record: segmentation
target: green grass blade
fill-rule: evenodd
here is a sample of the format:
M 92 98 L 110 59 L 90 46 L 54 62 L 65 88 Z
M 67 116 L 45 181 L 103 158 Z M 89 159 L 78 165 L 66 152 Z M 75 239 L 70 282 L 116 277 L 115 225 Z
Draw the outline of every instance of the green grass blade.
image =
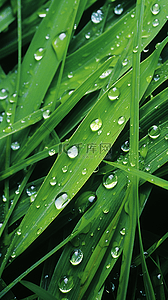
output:
M 56 298 L 49 293 L 45 290 L 38 286 L 33 283 L 23 280 L 22 280 L 19 282 L 29 289 L 35 293 L 44 300 L 55 300 L 58 298 Z

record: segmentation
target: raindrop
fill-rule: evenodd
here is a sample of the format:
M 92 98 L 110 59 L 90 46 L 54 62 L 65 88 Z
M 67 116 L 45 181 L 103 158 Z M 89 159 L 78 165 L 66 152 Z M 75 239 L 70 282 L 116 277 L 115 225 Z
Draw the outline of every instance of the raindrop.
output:
M 74 158 L 78 156 L 78 148 L 75 146 L 73 146 L 67 150 L 67 153 L 68 157 L 73 159 Z
M 50 149 L 52 150 L 48 150 L 50 151 L 48 152 L 50 156 L 53 156 L 55 154 L 55 150 L 54 149 Z
M 118 4 L 114 9 L 114 13 L 117 15 L 121 15 L 123 12 L 123 8 L 121 4 Z
M 51 37 L 50 36 L 48 33 L 45 37 L 46 41 L 47 40 Z
M 158 74 L 156 74 L 153 79 L 156 83 L 160 78 L 160 75 Z
M 101 128 L 102 124 L 102 122 L 100 118 L 96 118 L 98 119 L 93 120 L 90 125 L 91 130 L 93 131 L 97 131 Z
M 50 117 L 49 114 L 50 114 L 50 110 L 47 110 L 43 112 L 43 118 L 46 119 Z
M 168 140 L 168 134 L 166 134 L 164 138 L 166 139 L 164 140 Z
M 65 174 L 68 170 L 68 166 L 66 166 L 62 167 L 63 174 L 64 172 Z
M 98 12 L 93 12 L 91 16 L 91 21 L 95 24 L 96 24 L 100 23 L 103 19 L 103 13 L 100 9 L 98 10 L 96 11 Z
M 153 15 L 157 15 L 160 11 L 160 7 L 159 4 L 155 3 L 157 4 L 153 4 L 151 7 L 151 11 Z
M 53 39 L 52 44 L 53 47 L 56 53 L 59 60 L 61 60 L 63 53 L 63 47 L 65 46 L 67 38 L 66 33 L 65 34 L 64 32 L 60 34 Z
M 55 186 L 57 182 L 56 183 L 56 178 L 54 177 L 52 177 L 51 181 L 50 179 L 50 184 L 51 186 Z
M 140 149 L 140 154 L 144 159 L 146 157 L 148 150 L 148 145 L 147 144 L 143 144 Z
M 121 125 L 125 122 L 125 118 L 126 117 L 123 116 L 119 117 L 118 122 L 119 125 Z
M 122 65 L 125 66 L 128 64 L 128 59 L 127 58 L 122 61 Z
M 108 174 L 103 177 L 103 184 L 105 188 L 110 189 L 114 188 L 116 186 L 117 182 L 117 175 L 114 174 L 116 173 L 110 173 L 112 174 Z
M 125 235 L 125 228 L 122 228 L 120 231 L 121 236 L 122 235 Z
M 160 23 L 158 19 L 155 19 L 152 23 L 153 27 L 157 27 Z
M 69 71 L 68 78 L 72 78 L 73 77 L 73 73 L 71 71 L 70 73 Z
M 35 186 L 31 185 L 33 186 L 30 186 L 30 187 L 26 189 L 26 192 L 29 197 L 34 194 L 36 193 L 36 189 Z
M 104 210 L 103 208 L 103 213 L 105 214 L 109 213 L 109 209 L 105 208 Z
M 119 89 L 116 87 L 114 87 L 110 89 L 108 93 L 108 98 L 112 101 L 118 99 L 118 98 L 120 94 Z
M 100 75 L 99 78 L 102 79 L 106 78 L 107 77 L 111 74 L 112 70 L 113 69 L 109 69 L 107 70 Z
M 16 256 L 16 254 L 14 250 L 11 255 L 11 258 L 15 258 Z
M 2 198 L 3 202 L 7 202 L 7 197 L 6 199 L 5 195 L 2 195 Z
M 11 145 L 11 149 L 15 151 L 19 149 L 20 147 L 20 146 L 19 142 L 15 141 L 17 142 L 13 142 Z
M 111 253 L 112 257 L 114 258 L 118 258 L 121 252 L 121 251 L 120 247 L 116 246 L 112 248 Z
M 7 89 L 3 88 L 0 90 L 0 100 L 3 100 L 7 98 L 9 93 Z
M 106 265 L 106 269 L 109 269 L 111 265 L 110 263 Z
M 137 46 L 133 48 L 133 53 L 137 53 L 138 51 L 138 46 Z
M 149 137 L 152 137 L 150 138 L 155 139 L 160 136 L 160 128 L 158 126 L 154 125 L 152 126 L 148 129 L 148 133 Z
M 37 194 L 34 194 L 30 196 L 30 203 L 34 202 L 35 198 L 36 198 Z
M 85 34 L 85 38 L 88 39 L 90 39 L 91 35 L 89 31 L 88 33 Z
M 42 227 L 40 227 L 37 231 L 37 235 L 41 234 L 42 230 Z
M 146 171 L 149 172 L 151 168 L 150 164 L 148 164 L 145 168 Z
M 42 10 L 38 12 L 38 16 L 41 18 L 42 18 L 46 17 L 47 11 L 46 9 L 40 9 Z
M 17 235 L 21 235 L 21 229 L 18 229 L 17 231 Z
M 57 209 L 61 209 L 65 207 L 69 202 L 70 200 L 68 197 L 67 193 L 61 193 L 63 194 L 59 194 L 55 199 L 55 205 Z
M 129 141 L 126 141 L 122 144 L 121 149 L 123 152 L 128 152 L 129 150 Z
M 70 261 L 72 265 L 76 265 L 80 264 L 81 260 L 82 262 L 83 256 L 83 252 L 79 249 L 74 249 L 71 254 L 70 259 Z
M 151 82 L 152 76 L 150 75 L 146 77 L 146 80 L 149 84 Z
M 40 61 L 43 57 L 45 52 L 45 49 L 41 47 L 42 48 L 37 49 L 35 53 L 34 52 L 34 57 L 36 61 Z
M 82 171 L 82 175 L 86 175 L 87 171 L 87 169 L 85 167 Z
M 72 276 L 64 276 L 62 277 L 61 277 L 58 283 L 59 290 L 63 293 L 67 293 L 67 292 L 71 291 L 74 286 L 73 280 Z

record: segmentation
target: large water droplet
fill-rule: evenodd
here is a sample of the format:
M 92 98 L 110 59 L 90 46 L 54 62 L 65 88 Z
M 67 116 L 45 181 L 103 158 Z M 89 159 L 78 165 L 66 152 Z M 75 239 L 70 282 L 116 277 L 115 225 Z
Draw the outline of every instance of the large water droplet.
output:
M 112 70 L 113 69 L 109 69 L 107 70 L 101 74 L 99 78 L 102 79 L 106 78 L 107 77 L 111 74 Z
M 50 156 L 53 156 L 55 154 L 55 150 L 54 149 L 50 149 L 52 150 L 48 150 L 50 151 L 48 152 Z
M 64 32 L 60 34 L 53 39 L 52 44 L 53 47 L 56 53 L 59 60 L 61 60 L 61 59 L 63 55 L 63 48 L 65 47 L 67 39 L 67 37 L 66 32 L 65 34 Z
M 148 133 L 149 137 L 152 137 L 150 138 L 155 139 L 160 136 L 160 128 L 158 126 L 154 125 L 152 126 L 148 129 Z
M 88 33 L 85 34 L 85 38 L 88 39 L 90 39 L 91 35 L 89 31 Z
M 119 125 L 121 125 L 125 122 L 125 118 L 126 117 L 123 116 L 119 117 L 118 122 Z
M 121 149 L 123 152 L 128 152 L 129 150 L 129 141 L 126 141 L 122 144 Z
M 61 277 L 58 283 L 59 290 L 63 293 L 67 293 L 67 292 L 71 291 L 74 286 L 73 280 L 72 276 L 64 276 L 62 277 Z
M 108 93 L 108 98 L 112 101 L 118 99 L 118 98 L 120 94 L 119 89 L 116 87 L 114 87 L 110 89 Z
M 121 15 L 123 11 L 123 8 L 121 4 L 118 4 L 114 9 L 114 13 L 117 15 Z
M 98 12 L 93 12 L 91 16 L 91 21 L 95 24 L 96 24 L 100 23 L 103 19 L 103 13 L 100 9 L 98 10 L 96 11 Z
M 51 186 L 55 186 L 57 182 L 56 183 L 56 178 L 54 177 L 52 177 L 51 181 L 50 179 L 50 184 Z
M 114 174 L 116 173 L 110 173 L 112 174 L 108 174 L 103 177 L 103 184 L 105 188 L 110 189 L 114 188 L 116 186 L 117 182 L 117 175 Z
M 20 146 L 19 142 L 15 141 L 17 142 L 13 142 L 11 145 L 11 149 L 15 151 L 19 149 L 20 147 Z
M 122 228 L 120 231 L 121 236 L 122 235 L 125 235 L 125 228 Z
M 43 118 L 46 119 L 50 117 L 49 113 L 50 115 L 50 110 L 47 110 L 43 112 Z
M 17 231 L 17 235 L 21 235 L 21 229 L 18 229 Z
M 65 174 L 68 170 L 68 166 L 64 165 L 66 166 L 62 167 L 63 174 L 64 172 Z
M 96 118 L 98 119 L 93 120 L 90 125 L 91 130 L 93 131 L 97 131 L 101 128 L 102 124 L 102 122 L 100 118 Z
M 160 75 L 158 74 L 154 75 L 153 81 L 154 80 L 156 82 L 160 79 Z
M 120 247 L 116 246 L 112 248 L 111 253 L 112 257 L 114 258 L 118 258 L 121 252 L 121 251 Z
M 55 201 L 55 205 L 57 209 L 61 209 L 63 208 L 69 203 L 70 199 L 68 197 L 67 193 L 61 193 L 63 194 L 59 194 L 56 198 Z
M 78 148 L 75 146 L 73 146 L 67 150 L 67 153 L 68 157 L 73 159 L 74 158 L 78 156 Z
M 83 257 L 83 253 L 80 249 L 77 249 L 73 250 L 70 257 L 70 261 L 72 265 L 76 265 L 80 264 L 81 260 L 82 262 Z
M 37 49 L 35 53 L 34 52 L 34 57 L 36 61 L 40 61 L 43 57 L 45 53 L 45 49 L 41 47 L 42 48 Z
M 151 7 L 151 11 L 153 15 L 157 15 L 160 11 L 160 7 L 159 4 L 155 3 L 157 4 L 153 4 Z
M 0 90 L 0 100 L 3 100 L 7 98 L 9 93 L 7 89 L 3 88 Z
M 36 194 L 36 190 L 35 186 L 31 185 L 33 186 L 30 186 L 30 187 L 26 189 L 26 192 L 29 197 L 33 195 L 34 194 Z
M 153 27 L 157 27 L 160 23 L 158 19 L 155 19 L 152 23 Z

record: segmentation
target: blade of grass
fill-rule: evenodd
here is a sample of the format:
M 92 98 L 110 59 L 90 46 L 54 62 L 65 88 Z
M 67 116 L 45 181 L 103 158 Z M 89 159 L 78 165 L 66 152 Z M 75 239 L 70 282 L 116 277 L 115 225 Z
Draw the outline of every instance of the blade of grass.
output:
M 22 280 L 19 282 L 29 289 L 35 293 L 44 300 L 56 300 L 58 299 L 53 296 L 48 292 L 35 284 L 31 282 L 23 280 Z

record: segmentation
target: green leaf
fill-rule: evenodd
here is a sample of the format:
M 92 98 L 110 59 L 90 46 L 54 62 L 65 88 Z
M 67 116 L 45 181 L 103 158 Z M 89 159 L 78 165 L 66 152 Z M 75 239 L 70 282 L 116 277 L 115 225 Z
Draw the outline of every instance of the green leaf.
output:
M 55 300 L 58 299 L 53 296 L 48 292 L 35 284 L 24 280 L 22 280 L 19 282 L 29 289 L 35 293 L 44 300 Z

